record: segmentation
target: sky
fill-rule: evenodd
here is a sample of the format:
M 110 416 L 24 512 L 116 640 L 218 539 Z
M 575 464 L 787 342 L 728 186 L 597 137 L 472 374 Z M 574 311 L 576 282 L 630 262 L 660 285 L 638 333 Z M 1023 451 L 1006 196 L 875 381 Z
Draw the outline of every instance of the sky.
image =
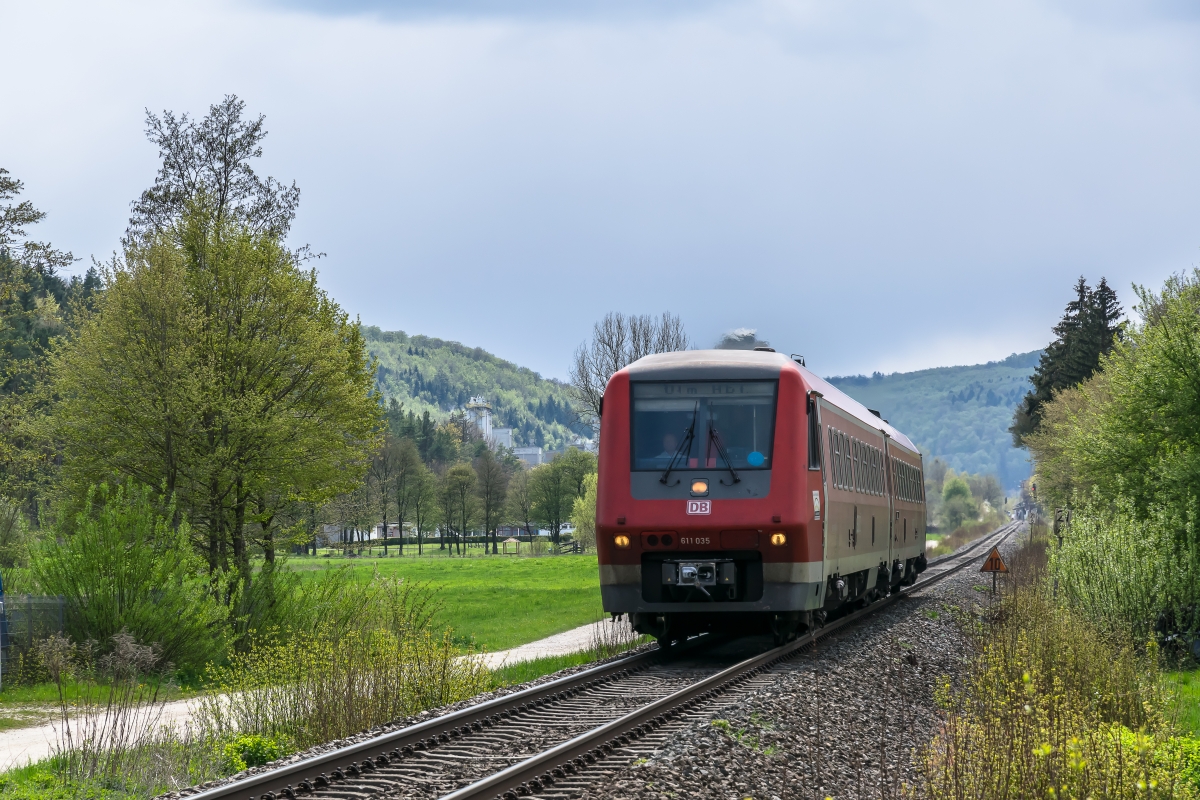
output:
M 257 0 L 253 2 L 62 2 L 0 3 L 6 99 L 0 106 L 0 164 L 26 183 L 25 196 L 50 216 L 32 232 L 81 257 L 77 270 L 116 251 L 134 198 L 153 181 L 159 154 L 144 136 L 146 109 L 202 114 L 229 92 L 266 117 L 269 135 L 256 171 L 300 186 L 303 196 L 291 240 L 327 254 L 317 264 L 323 287 L 362 323 L 464 342 L 554 377 L 565 378 L 572 353 L 604 313 L 677 313 L 701 347 L 742 326 L 827 375 L 977 363 L 1045 346 L 1078 277 L 1107 278 L 1130 308 L 1134 282 L 1152 287 L 1198 263 L 1200 236 L 1200 9 L 1174 0 L 980 0 L 968 3 L 909 0 L 580 0 Z

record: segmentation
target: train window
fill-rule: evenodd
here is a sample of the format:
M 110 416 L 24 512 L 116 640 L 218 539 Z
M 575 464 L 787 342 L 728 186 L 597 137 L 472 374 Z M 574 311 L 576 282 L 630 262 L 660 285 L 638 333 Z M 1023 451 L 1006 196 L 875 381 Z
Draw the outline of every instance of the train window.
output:
M 843 482 L 846 489 L 852 491 L 854 490 L 854 469 L 852 449 L 853 438 L 846 434 L 842 434 L 843 450 Z
M 713 381 L 709 382 L 636 382 L 632 384 L 632 470 L 664 470 L 673 463 L 673 470 L 706 469 L 770 469 L 771 463 L 776 403 L 777 381 Z
M 852 488 L 856 491 L 860 490 L 861 474 L 859 459 L 860 444 L 856 438 L 851 437 L 850 447 L 852 470 Z
M 841 488 L 841 464 L 838 463 L 838 434 L 831 426 L 829 429 L 829 481 L 833 483 L 834 488 Z
M 842 487 L 841 474 L 842 470 L 841 468 L 839 438 L 837 431 L 830 426 L 830 456 L 833 486 L 840 489 Z
M 815 399 L 811 397 L 807 401 L 808 423 L 808 466 L 810 470 L 819 470 L 821 466 L 821 446 L 822 442 Z
M 847 438 L 844 433 L 838 431 L 838 448 L 840 468 L 840 487 L 847 490 L 850 488 L 850 475 L 847 470 L 846 449 L 847 451 Z

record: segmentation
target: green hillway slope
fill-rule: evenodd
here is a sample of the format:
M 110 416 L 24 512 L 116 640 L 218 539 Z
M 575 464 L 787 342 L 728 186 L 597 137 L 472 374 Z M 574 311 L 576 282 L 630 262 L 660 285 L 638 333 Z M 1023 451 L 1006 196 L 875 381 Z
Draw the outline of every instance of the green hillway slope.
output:
M 994 473 L 1006 489 L 1013 489 L 1030 474 L 1026 451 L 1013 448 L 1008 430 L 1014 409 L 1031 386 L 1028 379 L 1040 357 L 1042 351 L 1033 351 L 986 364 L 936 368 L 906 373 L 880 374 L 829 378 L 830 382 L 863 404 L 878 411 L 895 426 L 912 438 L 925 455 L 926 463 L 938 456 L 957 472 Z
M 1013 448 L 1007 431 L 1014 409 L 1030 386 L 1028 379 L 1040 355 L 1040 350 L 985 364 L 937 368 L 914 372 L 829 378 L 830 382 L 885 417 L 914 440 L 929 460 L 939 456 L 957 471 L 995 474 L 1006 488 L 1015 488 L 1030 472 L 1025 452 Z M 440 421 L 473 396 L 483 396 L 493 404 L 494 425 L 514 428 L 514 444 L 558 448 L 576 435 L 592 436 L 591 427 L 579 423 L 572 410 L 566 386 L 479 349 L 435 338 L 363 327 L 369 350 L 379 361 L 378 387 L 387 399 L 393 397 L 418 414 L 427 410 Z
M 514 446 L 541 446 L 556 450 L 577 435 L 592 436 L 591 426 L 579 423 L 570 403 L 565 385 L 495 356 L 479 348 L 471 348 L 455 342 L 401 332 L 385 332 L 376 327 L 362 328 L 370 352 L 378 361 L 377 386 L 386 399 L 394 398 L 419 416 L 426 410 L 437 420 L 444 420 L 451 411 L 461 407 L 473 396 L 483 396 L 493 405 L 493 426 L 514 428 Z

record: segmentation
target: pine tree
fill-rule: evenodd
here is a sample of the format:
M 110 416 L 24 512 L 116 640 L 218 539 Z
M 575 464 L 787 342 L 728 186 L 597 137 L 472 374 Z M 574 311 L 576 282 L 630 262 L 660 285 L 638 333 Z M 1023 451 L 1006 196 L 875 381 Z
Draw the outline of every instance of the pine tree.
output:
M 1068 303 L 1062 318 L 1053 330 L 1056 337 L 1046 348 L 1030 380 L 1035 390 L 1027 393 L 1014 413 L 1013 422 L 1009 429 L 1015 446 L 1024 447 L 1024 437 L 1037 430 L 1041 421 L 1042 406 L 1059 391 L 1079 384 L 1091 377 L 1099 368 L 1101 356 L 1109 354 L 1120 333 L 1119 319 L 1123 313 L 1116 295 L 1103 277 L 1093 291 L 1081 275 L 1075 286 L 1075 299 Z

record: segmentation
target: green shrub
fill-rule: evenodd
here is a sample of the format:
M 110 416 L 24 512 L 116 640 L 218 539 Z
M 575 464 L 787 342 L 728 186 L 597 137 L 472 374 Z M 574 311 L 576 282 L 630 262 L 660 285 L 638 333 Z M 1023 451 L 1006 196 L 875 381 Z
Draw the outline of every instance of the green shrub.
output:
M 1178 776 L 1181 781 L 1200 792 L 1200 739 L 1189 737 L 1175 737 L 1170 740 L 1165 749 L 1165 753 L 1168 762 L 1174 764 L 1178 770 Z
M 377 575 L 368 583 L 353 582 L 342 571 L 331 571 L 324 585 L 308 598 L 319 607 L 328 602 L 336 605 L 339 611 L 310 630 L 277 631 L 252 639 L 245 651 L 231 654 L 228 665 L 209 665 L 206 680 L 211 692 L 201 700 L 195 717 L 199 730 L 209 739 L 222 742 L 236 735 L 251 734 L 286 740 L 301 748 L 353 734 L 412 713 L 466 699 L 490 688 L 490 674 L 477 659 L 461 658 L 449 629 L 438 636 L 429 630 L 433 594 L 427 589 Z
M 223 766 L 230 773 L 237 773 L 252 767 L 261 766 L 276 760 L 287 754 L 289 749 L 285 743 L 275 738 L 254 734 L 242 734 L 225 743 L 222 748 Z
M 1139 519 L 1129 500 L 1119 499 L 1113 507 L 1097 503 L 1074 512 L 1072 524 L 1063 533 L 1062 547 L 1051 546 L 1050 567 L 1065 603 L 1101 630 L 1118 635 L 1131 633 L 1139 641 L 1151 636 L 1157 624 L 1165 633 L 1200 632 L 1200 546 L 1193 521 L 1164 508 L 1154 508 L 1148 518 Z
M 224 610 L 211 593 L 204 567 L 191 546 L 192 531 L 186 521 L 172 527 L 173 506 L 159 512 L 150 489 L 133 485 L 112 487 L 102 485 L 92 489 L 70 532 L 58 530 L 34 551 L 31 568 L 44 593 L 65 597 L 64 621 L 67 634 L 76 641 L 110 642 L 113 636 L 125 630 L 141 643 L 157 645 L 163 659 L 179 666 L 199 667 L 224 653 Z
M 1096 627 L 1074 610 L 1056 603 L 1042 569 L 1046 543 L 1038 541 L 1010 560 L 1011 585 L 978 632 L 977 655 L 960 692 L 943 687 L 938 701 L 948 711 L 941 731 L 931 745 L 925 764 L 929 796 L 935 799 L 971 797 L 1167 797 L 1190 798 L 1199 796 L 1186 777 L 1193 761 L 1189 743 L 1176 737 L 1163 712 L 1172 705 L 1158 671 L 1156 645 L 1138 646 L 1135 640 Z

